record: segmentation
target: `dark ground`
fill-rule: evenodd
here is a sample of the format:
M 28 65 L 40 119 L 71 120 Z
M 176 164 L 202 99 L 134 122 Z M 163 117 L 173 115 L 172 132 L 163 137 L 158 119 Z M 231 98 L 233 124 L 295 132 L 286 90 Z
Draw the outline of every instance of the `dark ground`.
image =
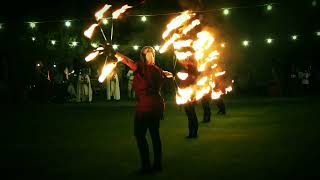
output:
M 89 104 L 27 104 L 16 106 L 3 105 L 0 132 L 1 137 L 0 166 L 1 170 L 0 179 L 128 179 L 270 179 L 314 179 L 320 176 L 319 114 L 319 98 L 248 98 L 226 98 L 227 116 L 216 116 L 217 107 L 212 103 L 213 114 L 211 124 L 200 124 L 198 140 L 187 140 L 183 138 L 187 135 L 187 120 L 184 112 L 172 102 L 167 103 L 165 120 L 161 122 L 161 135 L 163 147 L 164 171 L 159 174 L 144 176 L 143 177 L 132 174 L 139 166 L 138 154 L 133 133 L 133 123 L 134 103 L 129 101 L 113 102 L 96 102 Z M 202 115 L 201 105 L 197 106 L 199 122 L 201 121 Z

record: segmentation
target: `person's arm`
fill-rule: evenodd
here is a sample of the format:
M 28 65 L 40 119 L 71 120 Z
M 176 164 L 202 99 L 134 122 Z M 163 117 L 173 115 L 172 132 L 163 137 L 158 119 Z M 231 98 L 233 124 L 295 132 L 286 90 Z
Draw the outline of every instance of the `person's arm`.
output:
M 118 52 L 115 54 L 115 57 L 120 61 L 126 65 L 131 69 L 134 71 L 136 71 L 138 67 L 137 66 L 135 62 L 129 58 L 122 54 Z

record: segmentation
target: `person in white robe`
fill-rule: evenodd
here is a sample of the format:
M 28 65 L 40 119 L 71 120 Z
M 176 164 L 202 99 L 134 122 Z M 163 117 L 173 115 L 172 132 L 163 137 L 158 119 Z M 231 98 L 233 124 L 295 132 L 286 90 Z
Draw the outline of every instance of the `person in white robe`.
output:
M 113 75 L 107 77 L 106 80 L 106 90 L 107 100 L 112 100 L 112 96 L 114 100 L 120 100 L 120 92 L 119 81 L 118 76 L 116 72 L 115 71 Z

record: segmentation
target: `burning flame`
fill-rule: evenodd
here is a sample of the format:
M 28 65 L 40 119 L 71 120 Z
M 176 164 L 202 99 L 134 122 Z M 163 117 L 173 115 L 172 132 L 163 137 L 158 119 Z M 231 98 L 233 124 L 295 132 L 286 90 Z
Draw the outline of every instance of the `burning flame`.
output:
M 181 52 L 175 51 L 176 58 L 179 60 L 184 60 L 191 56 L 192 56 L 192 52 L 189 51 L 185 52 Z
M 196 26 L 200 24 L 200 22 L 197 18 L 196 20 L 192 21 L 192 23 L 183 30 L 182 33 L 186 35 L 186 34 Z
M 188 73 L 182 72 L 178 72 L 177 74 L 178 78 L 182 80 L 186 80 L 188 77 Z
M 94 59 L 99 55 L 99 51 L 95 51 L 91 53 L 85 58 L 85 61 L 88 62 Z
M 184 47 L 188 47 L 192 45 L 190 44 L 194 41 L 192 40 L 183 40 L 185 41 L 180 40 L 182 41 L 177 41 L 173 43 L 174 50 L 175 49 L 180 49 Z
M 195 32 L 196 36 L 195 37 L 191 31 L 195 31 L 199 29 L 194 27 L 201 25 L 200 19 L 195 19 L 195 14 L 190 11 L 185 11 L 170 21 L 166 27 L 166 30 L 163 32 L 162 37 L 165 41 L 160 50 L 160 54 L 166 51 L 172 46 L 176 57 L 184 66 L 190 61 L 195 61 L 197 71 L 199 72 L 197 80 L 193 83 L 182 89 L 178 87 L 178 91 L 176 97 L 177 104 L 183 104 L 199 100 L 205 96 L 211 94 L 211 99 L 218 99 L 223 94 L 232 91 L 231 86 L 226 88 L 224 87 L 216 87 L 217 76 L 225 75 L 226 71 L 218 71 L 214 69 L 219 66 L 215 63 L 220 54 L 213 45 L 215 43 L 215 39 L 211 33 L 203 28 L 199 32 Z M 190 75 L 190 72 L 179 72 L 177 75 L 179 79 L 184 80 Z
M 212 99 L 219 99 L 222 94 L 221 90 L 220 92 L 219 90 L 218 92 L 212 91 L 211 96 Z
M 209 77 L 204 76 L 206 77 L 201 78 L 197 83 L 198 86 L 202 86 L 203 85 L 207 82 L 208 78 Z
M 215 77 L 221 76 L 225 74 L 226 72 L 224 70 L 223 72 L 219 72 L 215 73 Z
M 167 26 L 167 30 L 163 33 L 162 38 L 164 39 L 175 29 L 176 29 L 181 26 L 193 16 L 193 15 L 188 12 L 190 11 L 186 11 L 184 12 L 180 15 L 173 19 Z
M 132 6 L 128 6 L 127 4 L 123 6 L 119 9 L 113 12 L 112 15 L 113 19 L 118 19 L 119 16 L 125 12 L 127 11 L 125 10 L 132 8 Z
M 116 63 L 112 63 L 104 65 L 101 75 L 100 75 L 98 80 L 101 84 L 105 79 L 113 70 L 116 66 Z
M 104 6 L 104 7 L 95 13 L 96 20 L 98 21 L 104 18 L 104 13 L 109 10 L 112 6 L 107 4 Z
M 196 97 L 195 98 L 197 101 L 201 99 L 201 98 L 209 93 L 211 88 L 208 86 L 206 87 L 205 87 L 201 89 L 198 91 L 196 91 Z
M 169 46 L 175 42 L 175 40 L 176 40 L 181 37 L 180 36 L 179 34 L 174 34 L 161 48 L 159 52 L 162 53 L 166 51 Z
M 99 24 L 92 24 L 84 33 L 84 34 L 87 38 L 91 39 L 92 36 L 95 29 L 98 25 Z
M 232 91 L 232 87 L 230 86 L 225 89 L 226 95 L 227 93 Z
M 176 96 L 176 100 L 177 104 L 185 104 L 190 101 L 191 101 L 193 93 L 193 89 L 189 87 L 190 88 L 186 88 L 184 89 L 178 88 L 178 91 Z

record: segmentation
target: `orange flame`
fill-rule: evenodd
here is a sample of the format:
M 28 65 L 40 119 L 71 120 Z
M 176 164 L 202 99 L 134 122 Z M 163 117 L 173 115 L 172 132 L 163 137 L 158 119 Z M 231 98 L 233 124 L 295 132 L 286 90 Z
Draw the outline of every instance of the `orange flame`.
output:
M 179 104 L 186 104 L 187 102 L 191 102 L 192 100 L 193 90 L 190 86 L 189 88 L 185 88 L 185 89 L 178 88 L 178 91 L 176 95 L 176 103 Z
M 119 16 L 125 12 L 127 11 L 125 10 L 132 8 L 132 6 L 128 6 L 127 4 L 123 6 L 119 9 L 113 12 L 112 15 L 113 19 L 118 19 Z
M 95 51 L 91 53 L 85 58 L 85 61 L 88 62 L 94 59 L 99 55 L 99 51 Z
M 181 26 L 193 16 L 195 15 L 191 14 L 190 13 L 189 11 L 186 11 L 184 12 L 180 15 L 173 19 L 167 26 L 167 30 L 163 33 L 162 38 L 164 39 L 175 29 L 176 29 Z
M 104 65 L 101 75 L 100 75 L 98 80 L 101 84 L 103 82 L 108 75 L 110 75 L 110 74 L 116 66 L 116 63 L 112 63 Z
M 162 35 L 162 37 L 165 41 L 159 53 L 165 52 L 172 44 L 175 55 L 177 59 L 183 64 L 190 62 L 185 60 L 190 57 L 192 57 L 195 59 L 197 68 L 199 75 L 197 80 L 194 84 L 190 84 L 186 87 L 182 89 L 178 87 L 178 90 L 176 96 L 176 100 L 177 104 L 184 104 L 190 102 L 197 101 L 207 95 L 211 95 L 211 99 L 218 99 L 225 92 L 229 92 L 233 90 L 231 86 L 219 91 L 214 91 L 214 88 L 216 88 L 216 77 L 224 75 L 227 72 L 219 70 L 218 73 L 215 69 L 219 65 L 212 63 L 219 58 L 220 53 L 214 48 L 213 44 L 215 39 L 211 33 L 203 29 L 196 33 L 196 37 L 192 38 L 193 34 L 187 34 L 197 26 L 201 24 L 199 19 L 191 19 L 196 15 L 189 11 L 185 11 L 178 16 L 172 19 L 170 23 L 167 26 L 167 28 Z M 179 79 L 184 80 L 188 77 L 187 73 L 178 72 L 177 75 Z
M 162 53 L 166 51 L 168 47 L 172 44 L 179 38 L 180 38 L 180 35 L 178 34 L 173 34 L 173 35 L 161 48 L 159 52 Z
M 196 20 L 192 21 L 192 23 L 183 30 L 182 33 L 186 35 L 186 34 L 196 26 L 200 24 L 200 22 L 197 18 Z
M 197 91 L 196 92 L 196 96 L 195 98 L 198 102 L 198 100 L 202 99 L 203 96 L 207 95 L 210 91 L 211 88 L 208 86 L 207 87 L 203 87 L 203 88 Z
M 211 96 L 212 99 L 219 99 L 222 94 L 221 90 L 220 92 L 219 90 L 218 92 L 212 91 Z
M 188 73 L 182 72 L 178 72 L 177 74 L 178 78 L 182 80 L 186 80 L 188 77 Z
M 185 52 L 181 52 L 175 51 L 176 58 L 179 60 L 184 60 L 191 56 L 192 56 L 192 52 L 190 51 Z
M 98 25 L 99 24 L 92 24 L 84 33 L 84 34 L 87 38 L 91 39 L 92 36 L 95 29 Z
M 104 16 L 105 12 L 109 10 L 112 6 L 107 4 L 101 9 L 99 10 L 95 13 L 96 20 L 98 21 L 104 18 Z
M 181 41 L 177 41 L 173 43 L 174 50 L 175 49 L 180 49 L 184 47 L 188 47 L 192 45 L 190 44 L 194 41 L 192 40 L 179 40 Z
M 226 72 L 224 70 L 223 72 L 219 72 L 215 73 L 215 77 L 221 76 L 225 74 Z

